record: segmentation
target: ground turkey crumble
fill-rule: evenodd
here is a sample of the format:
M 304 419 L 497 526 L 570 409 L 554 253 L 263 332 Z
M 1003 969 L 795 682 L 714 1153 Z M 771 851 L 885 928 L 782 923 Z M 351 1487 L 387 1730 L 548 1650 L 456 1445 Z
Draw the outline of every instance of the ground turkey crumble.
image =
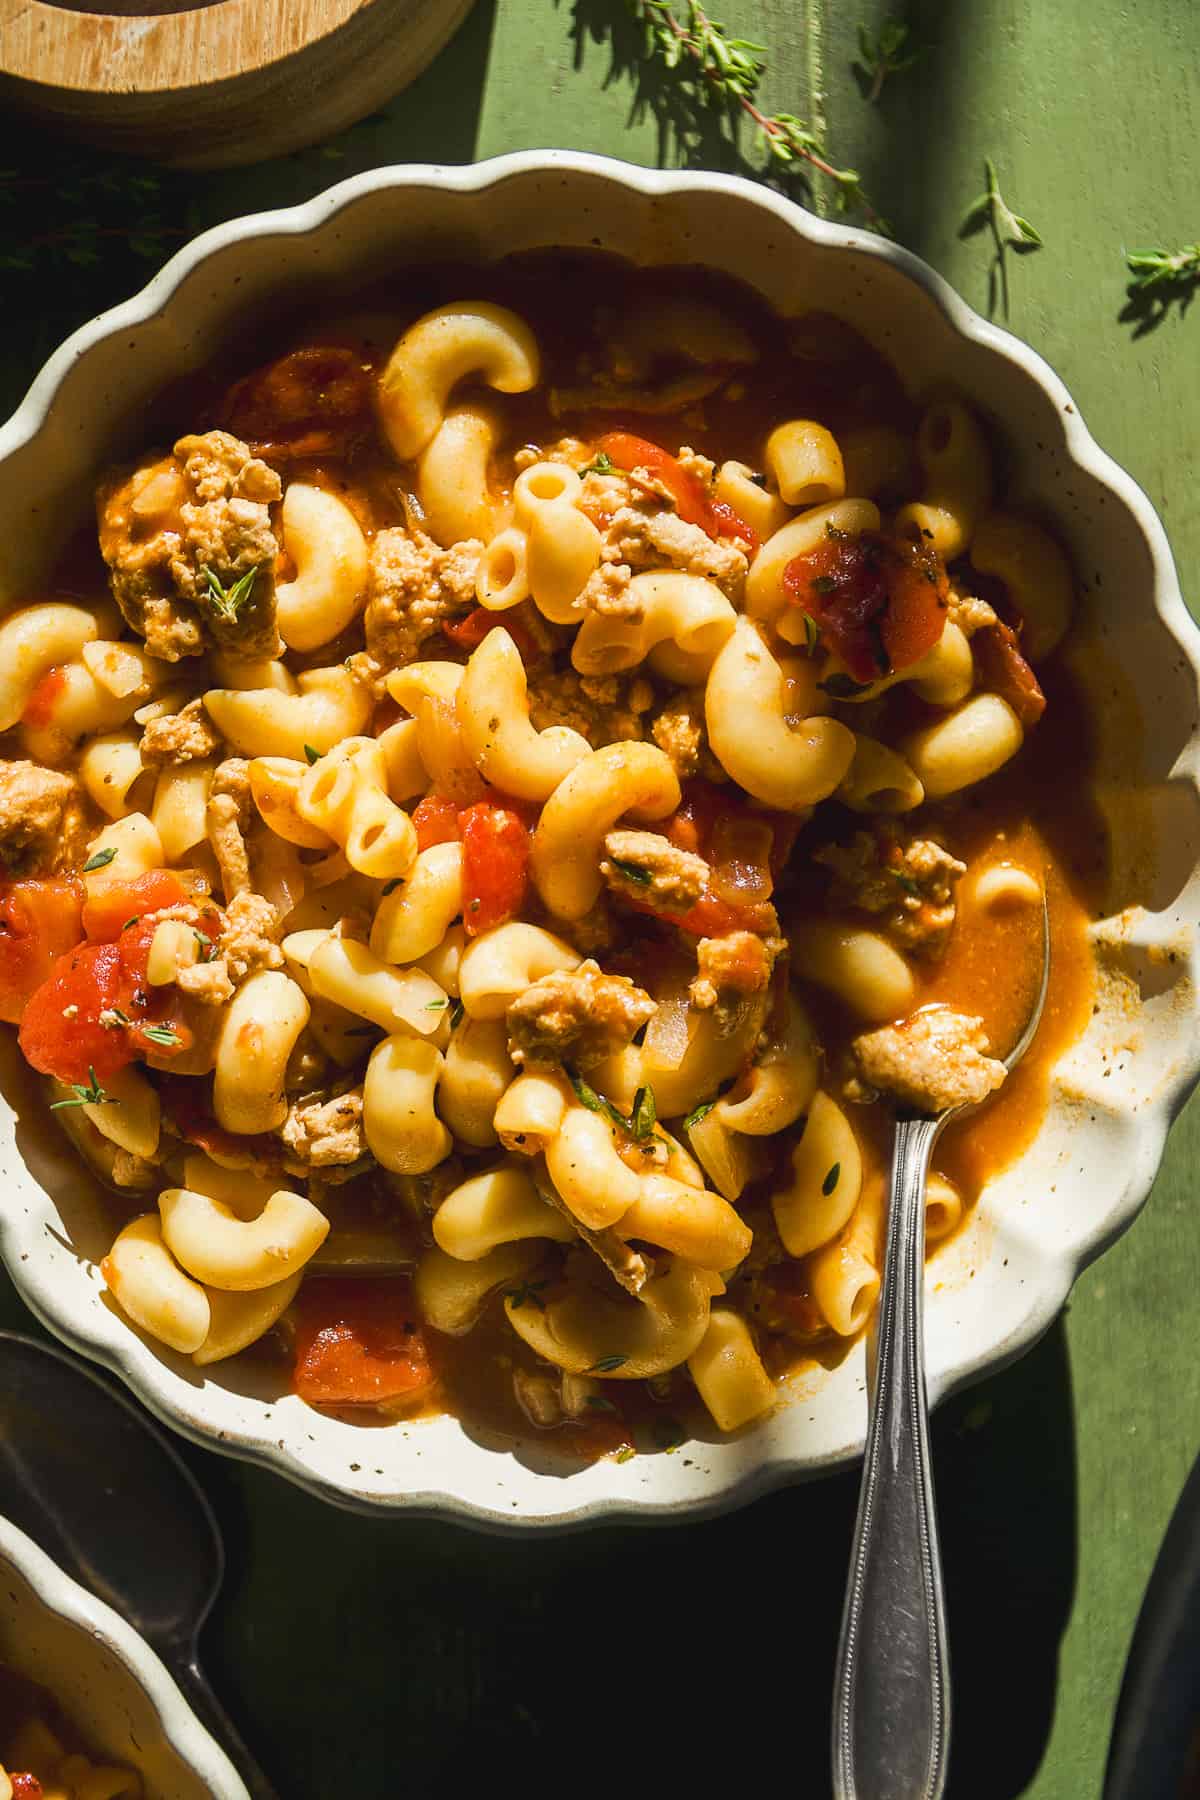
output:
M 252 974 L 264 969 L 280 969 L 285 960 L 277 941 L 279 926 L 277 916 L 271 903 L 261 896 L 245 890 L 236 895 L 225 908 L 224 922 L 207 958 L 179 972 L 175 982 L 180 991 L 208 1005 L 221 1005 L 231 999 L 237 987 Z M 178 910 L 174 909 L 162 916 L 178 916 Z
M 567 726 L 583 735 L 594 749 L 618 742 L 641 740 L 645 735 L 644 718 L 654 704 L 653 686 L 644 678 L 615 675 L 600 677 L 579 676 L 572 668 L 540 675 L 530 684 L 529 701 L 530 721 L 538 732 L 552 726 Z
M 588 1064 L 621 1050 L 657 1011 L 656 1002 L 627 977 L 603 973 L 596 962 L 586 960 L 574 973 L 554 972 L 533 983 L 508 1009 L 509 1055 L 518 1066 L 563 1062 Z
M 252 884 L 245 838 L 254 818 L 248 761 L 241 758 L 230 758 L 221 763 L 214 773 L 206 808 L 207 835 L 220 871 L 224 893 L 227 900 L 248 892 Z
M 668 757 L 679 779 L 685 781 L 698 775 L 711 782 L 725 783 L 729 777 L 708 746 L 703 689 L 681 689 L 662 707 L 651 723 L 650 734 L 652 740 Z
M 361 1087 L 334 1096 L 308 1095 L 294 1102 L 279 1133 L 291 1158 L 302 1171 L 346 1166 L 357 1162 L 367 1154 L 367 1148 L 362 1124 L 363 1098 Z
M 769 984 L 776 957 L 783 946 L 781 940 L 763 938 L 749 931 L 737 930 L 718 937 L 700 938 L 697 947 L 698 971 L 690 986 L 689 997 L 698 1010 L 713 1011 L 719 1035 L 726 1035 L 740 1023 L 746 997 L 764 992 Z
M 922 1113 L 935 1114 L 960 1105 L 979 1102 L 1001 1085 L 1006 1075 L 1004 1064 L 986 1055 L 989 1045 L 980 1018 L 939 1006 L 923 1008 L 904 1021 L 858 1036 L 852 1043 L 852 1055 L 861 1081 L 867 1089 L 887 1093 Z
M 152 720 L 145 726 L 140 743 L 140 755 L 144 765 L 155 768 L 181 766 L 190 762 L 212 758 L 219 754 L 223 741 L 204 709 L 203 698 L 198 698 L 188 703 L 179 712 Z
M 814 853 L 814 860 L 833 872 L 829 895 L 833 906 L 848 906 L 871 914 L 897 943 L 917 955 L 935 958 L 944 952 L 955 918 L 954 887 L 967 867 L 932 839 L 905 839 L 891 823 L 878 822 L 872 830 L 858 831 L 847 846 L 828 845 Z
M 100 486 L 97 498 L 101 550 L 108 565 L 113 595 L 128 624 L 145 639 L 149 653 L 171 662 L 202 653 L 210 645 L 241 655 L 275 657 L 282 647 L 275 625 L 274 564 L 278 549 L 268 510 L 282 493 L 279 476 L 230 433 L 214 431 L 177 440 L 171 456 L 116 473 Z M 235 607 L 223 606 L 213 581 L 226 593 L 253 570 L 255 576 Z
M 85 834 L 81 792 L 73 776 L 45 768 L 30 761 L 0 761 L 0 864 L 7 873 L 26 873 L 35 868 L 43 872 L 75 862 Z
M 677 913 L 686 912 L 698 902 L 707 884 L 710 868 L 702 857 L 679 848 L 658 833 L 629 829 L 617 829 L 608 833 L 604 841 L 605 859 L 601 862 L 600 871 L 609 888 L 616 895 L 659 910 Z
M 365 627 L 367 651 L 378 666 L 385 670 L 404 666 L 415 659 L 423 642 L 438 630 L 443 621 L 464 614 L 476 605 L 475 580 L 483 544 L 468 538 L 444 550 L 423 532 L 395 527 L 378 532 L 371 547 Z

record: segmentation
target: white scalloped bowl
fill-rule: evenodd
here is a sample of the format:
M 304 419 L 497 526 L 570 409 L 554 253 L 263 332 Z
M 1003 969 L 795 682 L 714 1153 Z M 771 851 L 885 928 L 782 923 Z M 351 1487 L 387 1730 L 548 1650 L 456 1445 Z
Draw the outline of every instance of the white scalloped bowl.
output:
M 0 1517 L 0 1661 L 50 1691 L 93 1755 L 139 1771 L 148 1800 L 250 1800 L 246 1789 L 227 1758 L 202 1727 L 158 1657 L 114 1611 L 71 1579 L 28 1536 Z
M 730 176 L 651 172 L 592 156 L 536 151 L 466 168 L 408 167 L 368 172 L 301 207 L 234 220 L 183 249 L 141 294 L 82 328 L 52 358 L 0 438 L 0 592 L 28 593 L 67 517 L 85 514 L 91 478 L 108 456 L 139 445 L 139 410 L 165 384 L 206 361 L 245 319 L 428 258 L 488 259 L 541 246 L 608 247 L 644 264 L 703 263 L 747 280 L 784 314 L 820 308 L 844 317 L 901 367 L 914 391 L 949 382 L 974 399 L 1005 448 L 1012 494 L 1047 513 L 1072 550 L 1085 599 L 1073 657 L 1101 726 L 1100 797 L 1113 841 L 1112 914 L 1094 926 L 1100 1004 L 1087 1033 L 1057 1068 L 1046 1123 L 1025 1155 L 987 1190 L 964 1232 L 933 1260 L 926 1319 L 932 1400 L 1027 1350 L 1058 1313 L 1078 1272 L 1130 1223 L 1150 1190 L 1170 1121 L 1200 1072 L 1200 1019 L 1193 968 L 1200 906 L 1200 790 L 1197 783 L 1199 635 L 1185 612 L 1164 533 L 1144 494 L 1092 441 L 1061 382 L 1029 347 L 979 318 L 924 264 L 894 244 L 820 220 L 764 189 Z M 616 1517 L 677 1518 L 742 1502 L 784 1481 L 833 1469 L 860 1454 L 865 1428 L 864 1347 L 860 1342 L 835 1371 L 799 1380 L 773 1416 L 734 1439 L 570 1471 L 533 1445 L 494 1440 L 445 1418 L 366 1429 L 327 1418 L 262 1388 L 252 1370 L 227 1365 L 205 1373 L 141 1339 L 104 1304 L 93 1260 L 107 1248 L 98 1201 L 68 1151 L 52 1136 L 8 1045 L 7 1103 L 0 1114 L 1 1250 L 25 1301 L 61 1339 L 120 1374 L 157 1416 L 192 1438 L 276 1469 L 315 1493 L 345 1505 L 438 1513 L 486 1526 L 559 1526 Z

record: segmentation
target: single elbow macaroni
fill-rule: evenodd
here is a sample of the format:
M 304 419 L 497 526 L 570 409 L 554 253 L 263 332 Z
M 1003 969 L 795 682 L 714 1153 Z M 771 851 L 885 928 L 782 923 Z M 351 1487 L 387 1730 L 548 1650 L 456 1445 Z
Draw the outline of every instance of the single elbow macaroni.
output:
M 793 996 L 788 996 L 785 1028 L 780 1038 L 769 1045 L 751 1068 L 746 1079 L 721 1099 L 714 1108 L 714 1114 L 728 1129 L 760 1138 L 786 1129 L 806 1112 L 816 1090 L 820 1065 L 820 1054 L 814 1029 L 805 1010 Z
M 533 835 L 531 858 L 532 878 L 547 908 L 562 919 L 580 919 L 596 901 L 602 886 L 600 866 L 604 837 L 626 813 L 640 821 L 660 819 L 678 808 L 681 796 L 678 778 L 665 752 L 650 744 L 625 742 L 593 751 L 570 771 L 547 800 Z
M 296 982 L 281 971 L 263 969 L 246 979 L 227 1006 L 217 1044 L 213 1089 L 213 1107 L 218 1123 L 228 1131 L 245 1136 L 278 1129 L 288 1113 L 284 1087 L 287 1062 L 309 1015 L 309 1002 Z
M 408 462 L 418 456 L 438 433 L 450 394 L 460 381 L 471 375 L 501 393 L 523 393 L 538 384 L 540 367 L 536 341 L 528 326 L 510 310 L 486 301 L 448 304 L 427 313 L 407 329 L 394 348 L 379 383 L 379 410 L 384 432 L 397 459 Z
M 282 949 L 297 980 L 304 971 L 312 993 L 390 1033 L 409 1031 L 427 1039 L 438 1036 L 447 1020 L 448 998 L 441 986 L 426 972 L 414 969 L 400 970 L 378 958 L 366 944 L 331 932 L 293 933 L 283 940 Z
M 687 1360 L 688 1369 L 702 1399 L 719 1430 L 733 1432 L 769 1411 L 775 1402 L 775 1388 L 756 1349 L 747 1324 L 740 1315 L 726 1308 L 712 1311 L 703 1339 Z
M 546 801 L 570 770 L 592 753 L 590 743 L 579 733 L 565 726 L 552 726 L 538 733 L 530 723 L 526 675 L 522 659 L 507 631 L 499 627 L 489 632 L 470 658 L 455 700 L 463 743 L 484 779 L 507 794 L 534 801 Z
M 293 650 L 312 651 L 336 638 L 347 628 L 365 604 L 368 569 L 367 543 L 355 515 L 341 499 L 324 489 L 293 481 L 284 495 L 281 518 L 284 544 L 296 567 L 295 579 L 276 585 L 276 623 L 285 643 Z
M 207 839 L 207 805 L 216 765 L 215 760 L 204 760 L 161 770 L 157 777 L 149 817 L 159 837 L 166 863 L 177 864 Z
M 475 1261 L 464 1261 L 436 1245 L 423 1252 L 415 1270 L 412 1292 L 425 1322 L 432 1329 L 455 1337 L 472 1328 L 488 1298 L 497 1288 L 520 1280 L 531 1272 L 545 1251 L 541 1240 L 522 1240 L 501 1244 Z
M 528 1072 L 515 1076 L 496 1105 L 493 1118 L 494 1129 L 503 1147 L 512 1153 L 528 1156 L 541 1155 L 557 1134 L 573 1096 L 563 1076 L 539 1072 Z
M 792 1257 L 802 1257 L 834 1239 L 849 1221 L 859 1201 L 863 1174 L 861 1149 L 846 1114 L 829 1095 L 819 1092 L 813 1096 L 805 1129 L 792 1153 L 790 1179 L 772 1194 L 771 1203 L 777 1229 L 786 1250 Z
M 437 1095 L 440 1115 L 456 1139 L 477 1148 L 491 1147 L 498 1141 L 494 1118 L 497 1106 L 515 1074 L 507 1049 L 507 1027 L 503 1020 L 478 1020 L 465 1015 L 452 1033 L 445 1051 L 445 1063 Z
M 545 1150 L 546 1168 L 554 1187 L 573 1216 L 589 1229 L 600 1230 L 617 1223 L 639 1197 L 641 1178 L 622 1161 L 613 1142 L 612 1128 L 603 1117 L 577 1104 L 567 1109 L 558 1131 Z
M 445 1253 L 461 1261 L 477 1262 L 501 1245 L 535 1238 L 569 1243 L 576 1235 L 570 1223 L 540 1196 L 534 1183 L 525 1170 L 504 1164 L 460 1184 L 443 1201 L 431 1222 L 434 1240 Z
M 782 499 L 790 506 L 814 506 L 841 500 L 847 491 L 842 453 L 834 436 L 827 428 L 811 420 L 793 420 L 777 426 L 768 437 L 765 452 L 766 466 Z
M 532 983 L 551 972 L 576 969 L 583 959 L 571 945 L 542 928 L 514 921 L 481 934 L 466 945 L 459 964 L 459 988 L 463 1007 L 473 1018 L 499 1018 Z
M 204 1367 L 230 1358 L 259 1340 L 275 1325 L 297 1296 L 303 1275 L 299 1272 L 273 1284 L 253 1291 L 238 1293 L 211 1288 L 207 1290 L 210 1313 L 210 1325 L 204 1341 L 193 1354 L 194 1364 Z
M 54 601 L 19 609 L 0 621 L 0 731 L 6 731 L 17 725 L 35 687 L 47 670 L 78 658 L 85 644 L 101 637 L 100 616 L 89 608 Z
M 437 948 L 453 921 L 461 914 L 463 906 L 463 852 L 460 842 L 436 844 L 419 853 L 408 879 L 381 899 L 370 930 L 371 949 L 386 963 L 410 964 Z
M 511 1327 L 535 1352 L 550 1363 L 573 1374 L 602 1373 L 606 1379 L 638 1379 L 666 1372 L 683 1364 L 700 1345 L 708 1325 L 712 1294 L 721 1290 L 720 1278 L 674 1257 L 668 1270 L 649 1279 L 634 1299 L 610 1283 L 603 1286 L 592 1279 L 590 1268 L 569 1278 L 564 1291 L 547 1299 L 542 1307 L 523 1304 L 519 1295 L 506 1297 L 505 1309 Z
M 976 570 L 1002 581 L 1023 624 L 1022 649 L 1031 662 L 1037 664 L 1054 650 L 1067 631 L 1074 606 L 1075 586 L 1070 562 L 1057 540 L 1035 522 L 1014 514 L 994 512 L 981 519 L 970 545 L 970 561 Z
M 140 754 L 140 733 L 127 729 L 93 738 L 85 744 L 79 758 L 78 771 L 80 782 L 96 806 L 110 818 L 117 819 L 137 809 L 135 797 L 140 782 L 145 787 L 151 778 Z
M 486 610 L 498 612 L 509 610 L 530 596 L 528 535 L 521 527 L 511 526 L 499 532 L 488 541 L 479 562 L 476 577 L 476 598 Z
M 399 1174 L 427 1173 L 449 1155 L 453 1146 L 451 1136 L 434 1112 L 434 1098 L 444 1067 L 444 1057 L 430 1044 L 410 1036 L 391 1035 L 376 1046 L 369 1059 L 363 1093 L 363 1126 L 369 1149 L 383 1167 Z
M 886 744 L 856 732 L 854 736 L 854 758 L 836 793 L 836 798 L 853 811 L 870 814 L 879 813 L 897 814 L 916 809 L 923 801 L 925 796 L 922 784 L 905 758 Z
M 1023 727 L 1012 708 L 995 693 L 978 693 L 933 724 L 907 737 L 900 748 L 930 799 L 939 799 L 986 779 L 1018 753 L 1024 739 Z
M 627 593 L 636 610 L 628 617 L 588 612 L 572 645 L 572 664 L 583 676 L 602 676 L 633 668 L 649 657 L 657 671 L 667 679 L 694 682 L 703 678 L 720 648 L 732 637 L 738 616 L 720 588 L 702 576 L 673 571 L 652 571 L 633 576 Z
M 705 690 L 705 714 L 711 748 L 729 775 L 758 800 L 784 811 L 800 811 L 833 793 L 847 774 L 854 757 L 855 735 L 839 721 L 812 713 L 793 731 L 785 719 L 785 673 L 748 619 L 741 618 L 732 637 L 715 659 Z
M 792 965 L 796 975 L 839 996 L 860 1018 L 880 1025 L 909 1013 L 915 1001 L 915 984 L 912 972 L 904 957 L 879 933 L 833 920 L 817 919 L 799 923 L 791 943 Z
M 643 1240 L 681 1257 L 698 1268 L 720 1272 L 734 1269 L 747 1255 L 754 1235 L 727 1200 L 705 1188 L 699 1189 L 665 1175 L 647 1174 L 640 1177 L 637 1197 L 620 1217 L 619 1228 L 622 1238 Z
M 350 867 L 365 875 L 384 881 L 408 876 L 417 859 L 417 833 L 408 815 L 385 793 L 386 771 L 382 750 L 373 738 L 350 738 L 308 768 L 296 791 L 295 807 L 300 819 L 341 846 Z
M 577 624 L 581 615 L 575 604 L 589 577 L 598 566 L 602 544 L 601 534 L 591 520 L 567 499 L 529 506 L 527 580 L 535 604 L 544 617 L 556 624 Z
M 324 754 L 345 738 L 359 735 L 367 725 L 371 708 L 369 692 L 342 666 L 305 671 L 298 678 L 298 693 L 292 694 L 275 687 L 251 689 L 213 688 L 204 695 L 204 704 L 214 724 L 234 752 L 247 757 L 284 757 L 299 761 L 306 758 L 306 745 Z
M 301 1271 L 324 1241 L 330 1229 L 328 1219 L 304 1197 L 285 1190 L 274 1192 L 257 1218 L 242 1219 L 227 1203 L 187 1188 L 166 1188 L 159 1197 L 163 1239 L 178 1262 L 192 1277 L 215 1289 L 240 1293 L 270 1288 Z
M 432 439 L 421 454 L 417 472 L 417 487 L 428 533 L 443 547 L 468 539 L 491 539 L 497 522 L 489 490 L 489 464 L 502 430 L 493 409 L 467 403 L 447 410 Z
M 949 399 L 930 407 L 923 415 L 918 428 L 916 446 L 924 477 L 923 500 L 901 507 L 894 517 L 898 529 L 922 537 L 947 563 L 957 559 L 970 545 L 977 522 L 990 505 L 993 485 L 991 457 L 984 434 L 973 414 L 963 404 Z
M 101 1264 L 101 1276 L 124 1313 L 138 1326 L 153 1337 L 185 1355 L 199 1350 L 208 1334 L 211 1321 L 210 1305 L 204 1287 L 184 1274 L 164 1242 L 159 1217 L 145 1213 L 123 1228 Z
M 90 870 L 85 866 L 84 881 L 90 897 L 98 895 L 114 884 L 129 882 L 153 869 L 161 868 L 165 861 L 162 843 L 150 819 L 142 813 L 132 813 L 104 827 L 90 842 L 88 862 L 95 864 L 99 858 L 107 858 Z
M 766 487 L 764 475 L 757 477 L 747 464 L 734 460 L 726 460 L 718 469 L 715 487 L 716 498 L 728 505 L 754 532 L 760 541 L 764 542 L 784 526 L 790 518 L 790 510 L 778 494 Z

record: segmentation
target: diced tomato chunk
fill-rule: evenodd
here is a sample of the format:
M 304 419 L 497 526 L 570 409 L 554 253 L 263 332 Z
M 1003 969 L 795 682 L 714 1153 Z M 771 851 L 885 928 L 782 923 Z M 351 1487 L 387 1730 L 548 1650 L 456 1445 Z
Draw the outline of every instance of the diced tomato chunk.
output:
M 79 883 L 66 877 L 16 881 L 0 886 L 0 1018 L 9 1023 L 18 1023 L 30 995 L 46 979 L 55 960 L 79 943 L 81 937 L 80 914 L 82 891 Z
M 231 433 L 248 441 L 255 452 L 271 461 L 342 455 L 371 432 L 372 374 L 361 353 L 346 345 L 308 345 L 295 350 L 242 378 L 228 391 L 218 411 L 219 420 Z
M 417 835 L 418 850 L 423 850 L 440 843 L 458 841 L 460 836 L 459 819 L 460 809 L 455 801 L 444 795 L 428 794 L 418 803 L 411 816 Z
M 1011 706 L 1023 726 L 1027 729 L 1037 723 L 1045 710 L 1046 700 L 1035 672 L 1021 652 L 1017 635 L 1007 623 L 999 620 L 974 634 L 972 648 L 981 687 L 997 694 Z
M 116 942 L 89 942 L 58 958 L 25 1004 L 19 1036 L 22 1052 L 33 1067 L 66 1083 L 85 1083 L 93 1070 L 100 1083 L 136 1059 L 152 1055 L 158 1060 L 180 1054 L 191 1046 L 194 1035 L 181 1016 L 178 996 L 173 988 L 150 988 L 146 978 L 147 959 L 156 926 L 151 917 L 131 922 Z
M 469 651 L 476 649 L 493 629 L 502 628 L 508 632 L 525 666 L 530 667 L 544 658 L 544 652 L 527 627 L 512 616 L 511 610 L 500 614 L 478 606 L 463 619 L 442 625 L 443 635 L 460 648 Z
M 64 666 L 58 665 L 47 670 L 33 688 L 22 715 L 21 724 L 32 730 L 44 730 L 51 724 L 57 703 L 68 684 Z
M 462 811 L 459 821 L 463 847 L 464 930 L 472 937 L 503 923 L 519 913 L 527 890 L 530 835 L 523 819 L 513 806 L 486 800 Z
M 948 582 L 943 562 L 925 541 L 871 531 L 855 536 L 833 531 L 812 551 L 795 558 L 784 569 L 783 586 L 788 599 L 812 619 L 828 647 L 841 658 L 852 681 L 865 685 L 915 664 L 940 640 L 948 609 Z
M 432 1373 L 422 1325 L 408 1281 L 402 1278 L 316 1279 L 305 1282 L 298 1299 L 293 1390 L 312 1405 L 368 1405 L 414 1397 L 430 1384 Z
M 10 1772 L 8 1777 L 12 1793 L 12 1800 L 43 1800 L 44 1789 L 39 1779 L 30 1772 Z
M 739 539 L 751 555 L 757 550 L 759 541 L 756 533 L 727 503 L 710 498 L 699 478 L 681 466 L 677 458 L 661 447 L 633 433 L 617 431 L 604 434 L 597 447 L 617 468 L 627 471 L 643 468 L 663 483 L 671 495 L 680 518 L 699 527 L 713 538 L 725 536 Z
M 720 825 L 740 818 L 761 820 L 771 828 L 769 871 L 772 880 L 778 875 L 795 836 L 796 822 L 786 815 L 747 806 L 716 785 L 700 780 L 687 783 L 679 809 L 658 827 L 673 845 L 713 861 L 714 840 L 720 838 Z M 720 936 L 736 930 L 763 931 L 774 924 L 770 906 L 764 901 L 729 902 L 716 893 L 710 885 L 697 903 L 684 914 L 672 914 L 627 900 L 637 910 L 648 912 L 693 936 Z
M 83 930 L 88 938 L 97 941 L 111 941 L 119 935 L 126 924 L 147 914 L 182 904 L 190 897 L 175 875 L 165 870 L 154 870 L 128 881 L 114 882 L 85 901 L 82 916 Z
M 125 1029 L 100 1024 L 100 1014 L 118 1008 L 123 988 L 123 972 L 119 948 L 110 944 L 86 944 L 57 960 L 46 980 L 30 995 L 21 1022 L 19 1036 L 21 1052 L 34 1068 L 67 1083 L 87 1083 L 91 1069 L 101 1083 L 133 1060 L 133 1049 Z

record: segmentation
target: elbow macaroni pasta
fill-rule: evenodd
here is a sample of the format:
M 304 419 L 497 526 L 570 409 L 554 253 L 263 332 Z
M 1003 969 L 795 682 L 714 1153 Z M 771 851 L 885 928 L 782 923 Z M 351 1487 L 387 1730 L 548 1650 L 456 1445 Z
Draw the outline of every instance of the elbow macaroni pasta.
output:
M 919 407 L 850 330 L 813 318 L 766 334 L 690 276 L 682 291 L 597 269 L 592 293 L 499 269 L 478 301 L 447 294 L 441 274 L 414 286 L 435 299 L 380 359 L 371 340 L 305 347 L 237 384 L 213 411 L 225 424 L 105 480 L 98 527 L 113 598 L 93 598 L 73 570 L 0 620 L 0 723 L 14 747 L 0 768 L 4 932 L 40 934 L 31 993 L 0 956 L 0 1001 L 84 1158 L 126 1205 L 103 1277 L 126 1319 L 206 1373 L 271 1334 L 294 1347 L 296 1390 L 308 1403 L 398 1411 L 463 1392 L 503 1430 L 561 1430 L 564 1444 L 617 1447 L 642 1428 L 619 1383 L 652 1381 L 655 1401 L 738 1432 L 772 1411 L 779 1371 L 867 1325 L 879 1286 L 885 1182 L 869 1106 L 962 1072 L 962 1048 L 930 1047 L 947 1011 L 1001 1042 L 1042 909 L 1072 919 L 1060 868 L 1064 805 L 1043 834 L 1044 793 L 1074 779 L 1035 728 L 1046 702 L 1036 671 L 1070 629 L 1074 578 L 1058 541 L 999 494 L 988 434 L 967 401 L 937 396 Z M 926 1185 L 926 1240 L 935 1247 L 968 1218 L 979 1180 L 949 1130 L 943 1168 Z M 335 1271 L 372 1275 L 363 1309 L 391 1308 L 378 1353 Z M 470 1337 L 442 1361 L 433 1334 Z

